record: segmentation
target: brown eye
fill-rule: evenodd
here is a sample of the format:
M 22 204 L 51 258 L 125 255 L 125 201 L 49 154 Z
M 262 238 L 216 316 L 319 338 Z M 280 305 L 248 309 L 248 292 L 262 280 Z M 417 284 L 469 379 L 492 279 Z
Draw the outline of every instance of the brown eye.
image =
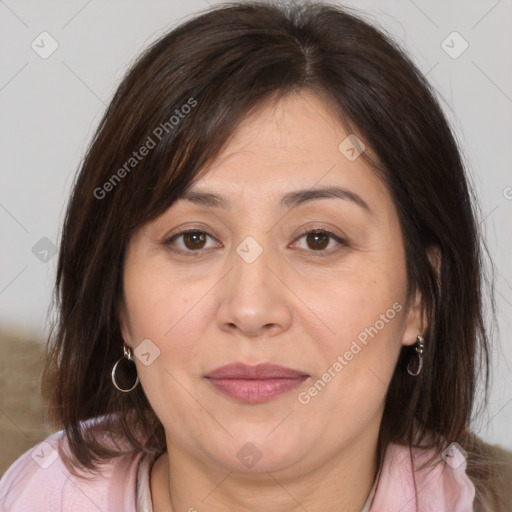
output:
M 194 250 L 199 250 L 203 248 L 206 242 L 206 233 L 198 231 L 191 231 L 183 234 L 183 242 L 187 249 Z
M 323 232 L 310 232 L 306 234 L 306 239 L 309 247 L 314 250 L 321 250 L 325 249 L 328 245 L 331 237 L 327 233 Z
M 216 240 L 212 236 L 205 232 L 200 230 L 188 230 L 176 234 L 164 242 L 166 248 L 171 251 L 179 254 L 196 256 L 200 255 L 205 251 L 211 248 L 222 246 L 222 244 L 216 243 Z
M 309 252 L 313 251 L 319 253 L 319 255 L 328 255 L 348 245 L 344 240 L 330 232 L 322 229 L 317 229 L 305 232 L 298 238 L 294 245 Z

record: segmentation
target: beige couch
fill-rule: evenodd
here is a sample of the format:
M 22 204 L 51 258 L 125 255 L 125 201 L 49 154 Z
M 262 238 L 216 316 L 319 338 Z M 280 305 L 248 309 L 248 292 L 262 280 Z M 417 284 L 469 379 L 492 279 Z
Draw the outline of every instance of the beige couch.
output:
M 4 473 L 11 463 L 23 453 L 45 438 L 54 431 L 45 417 L 45 412 L 40 395 L 40 378 L 43 356 L 41 340 L 37 340 L 33 337 L 0 329 L 0 462 L 0 475 Z

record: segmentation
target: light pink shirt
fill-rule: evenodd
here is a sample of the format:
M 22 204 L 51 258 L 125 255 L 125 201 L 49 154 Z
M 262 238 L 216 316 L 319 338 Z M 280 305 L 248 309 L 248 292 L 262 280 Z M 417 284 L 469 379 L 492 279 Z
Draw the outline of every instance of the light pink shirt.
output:
M 52 435 L 16 460 L 0 480 L 0 510 L 16 512 L 60 512 L 64 511 L 81 512 L 145 512 L 152 508 L 143 509 L 141 495 L 149 496 L 147 473 L 150 462 L 142 453 L 117 457 L 103 466 L 100 474 L 86 480 L 73 476 L 66 468 L 57 450 L 58 442 L 67 448 L 67 438 L 61 430 Z M 473 505 L 475 487 L 466 474 L 466 464 L 464 460 L 448 465 L 442 458 L 435 467 L 416 472 L 416 490 L 414 484 L 409 448 L 404 446 L 393 444 L 388 446 L 371 506 L 369 512 L 474 512 Z M 427 458 L 428 454 L 413 450 L 413 460 L 416 468 Z M 140 478 L 140 468 L 145 468 L 145 478 Z M 139 489 L 137 489 L 137 474 L 139 470 Z

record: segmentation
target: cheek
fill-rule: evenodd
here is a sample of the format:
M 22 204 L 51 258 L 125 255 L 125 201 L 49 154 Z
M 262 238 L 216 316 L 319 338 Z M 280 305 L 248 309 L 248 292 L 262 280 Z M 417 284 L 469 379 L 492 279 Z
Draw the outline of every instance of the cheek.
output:
M 309 387 L 305 388 L 297 397 L 300 407 L 298 412 L 303 414 L 312 430 L 321 432 L 327 442 L 335 446 L 340 443 L 348 442 L 369 426 L 378 424 L 387 392 L 396 364 L 400 349 L 400 333 L 403 320 L 403 305 L 392 291 L 377 298 L 364 287 L 347 288 L 342 292 L 338 292 L 336 313 L 331 305 L 332 314 L 326 320 L 335 332 L 334 336 L 323 335 L 319 338 L 311 358 L 316 361 L 317 373 L 313 376 Z M 323 429 L 324 424 L 342 425 L 342 435 L 338 429 L 331 428 Z
M 403 317 L 400 313 L 406 298 L 406 284 L 405 273 L 401 268 L 385 267 L 367 262 L 358 268 L 354 267 L 329 279 L 325 279 L 312 286 L 309 282 L 302 287 L 300 293 L 305 305 L 316 314 L 319 321 L 315 339 L 325 339 L 332 348 L 342 348 L 348 343 L 359 336 L 361 343 L 372 335 L 378 335 L 382 338 L 398 338 L 403 322 Z M 304 319 L 313 317 L 305 308 L 303 320 L 312 326 L 316 323 Z
M 316 349 L 322 354 L 319 372 L 315 377 L 321 381 L 303 400 L 314 399 L 319 406 L 328 402 L 332 405 L 332 413 L 343 414 L 342 410 L 362 411 L 366 408 L 375 408 L 383 399 L 392 376 L 401 346 L 401 334 L 403 329 L 406 293 L 406 283 L 405 264 L 396 250 L 387 261 L 367 259 L 364 265 L 355 265 L 331 282 L 324 281 L 323 293 L 305 292 L 306 299 L 321 319 L 323 324 L 309 334 L 318 341 Z M 323 399 L 316 400 L 317 395 L 322 395 Z
M 204 284 L 190 282 L 185 284 L 165 273 L 161 268 L 149 269 L 143 272 L 139 269 L 133 268 L 125 272 L 124 287 L 127 307 L 129 314 L 130 336 L 132 342 L 135 347 L 142 339 L 149 338 L 159 345 L 162 351 L 177 337 L 176 333 L 183 324 L 189 323 L 190 315 L 194 316 L 194 310 L 202 310 L 199 302 L 202 290 L 204 296 Z M 188 337 L 178 337 L 186 343 Z
M 203 280 L 181 280 L 176 278 L 174 273 L 168 272 L 160 266 L 151 269 L 133 268 L 125 274 L 125 293 L 130 325 L 129 340 L 137 356 L 137 348 L 143 340 L 150 340 L 157 357 L 147 366 L 142 359 L 136 361 L 139 377 L 145 392 L 158 415 L 165 415 L 165 410 L 171 403 L 175 407 L 190 407 L 189 398 L 184 390 L 189 388 L 190 379 L 202 375 L 204 354 L 199 341 L 203 339 L 206 326 L 212 322 L 208 299 L 204 292 L 212 287 Z
M 186 391 L 190 388 L 189 381 L 192 373 L 201 373 L 196 363 L 201 360 L 200 347 L 194 340 L 200 339 L 205 319 L 204 306 L 200 299 L 204 294 L 204 287 L 197 284 L 187 285 L 186 289 L 181 289 L 179 283 L 171 282 L 169 276 L 162 275 L 161 271 L 137 273 L 128 271 L 125 275 L 125 292 L 127 309 L 129 314 L 129 326 L 128 341 L 135 351 L 135 360 L 140 381 L 145 393 L 155 412 L 162 422 L 169 426 L 173 424 L 173 418 L 168 416 L 170 410 L 187 410 L 191 421 L 197 421 L 192 417 L 202 413 L 190 403 L 190 397 Z M 147 364 L 143 357 L 137 358 L 137 347 L 142 347 L 142 341 L 150 339 L 151 364 Z
M 185 286 L 177 280 L 172 278 L 160 269 L 138 271 L 134 269 L 125 273 L 124 287 L 130 327 L 129 340 L 137 355 L 137 348 L 143 340 L 150 340 L 154 347 L 149 350 L 158 355 L 149 364 L 145 364 L 144 359 L 135 357 L 139 378 L 144 391 L 156 414 L 165 425 L 179 431 L 179 422 L 174 424 L 176 416 L 169 412 L 177 410 L 186 411 L 190 422 L 205 421 L 201 417 L 202 411 L 193 406 L 189 393 L 191 373 L 196 372 L 193 362 L 200 359 L 200 347 L 196 342 L 200 337 L 205 320 L 204 307 L 200 299 L 204 294 L 204 283 L 189 283 Z

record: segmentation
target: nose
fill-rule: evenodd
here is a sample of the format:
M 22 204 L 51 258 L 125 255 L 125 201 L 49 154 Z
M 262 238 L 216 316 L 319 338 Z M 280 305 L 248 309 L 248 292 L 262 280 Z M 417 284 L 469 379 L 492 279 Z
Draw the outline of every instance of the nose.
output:
M 285 269 L 275 260 L 270 258 L 270 251 L 264 249 L 260 255 L 253 261 L 241 252 L 233 255 L 233 268 L 223 281 L 219 307 L 217 311 L 217 320 L 219 328 L 225 332 L 247 337 L 274 336 L 288 329 L 292 321 L 292 299 L 293 295 L 286 285 Z

